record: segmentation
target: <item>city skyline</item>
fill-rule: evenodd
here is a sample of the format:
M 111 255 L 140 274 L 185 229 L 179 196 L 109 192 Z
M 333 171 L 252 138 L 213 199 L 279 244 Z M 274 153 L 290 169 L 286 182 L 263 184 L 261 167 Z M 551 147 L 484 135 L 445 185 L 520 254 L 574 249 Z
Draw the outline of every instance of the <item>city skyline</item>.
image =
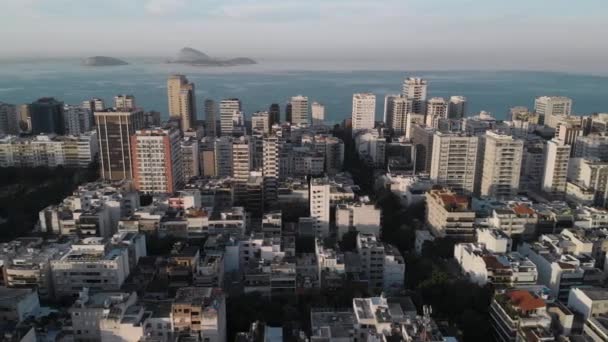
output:
M 113 0 L 101 2 L 64 0 L 47 1 L 33 0 L 23 1 L 5 0 L 0 18 L 11 28 L 0 32 L 0 43 L 11 48 L 3 57 L 19 57 L 35 55 L 39 57 L 73 56 L 82 57 L 98 54 L 109 54 L 118 57 L 140 56 L 173 57 L 181 47 L 190 46 L 217 57 L 240 55 L 264 59 L 309 60 L 353 60 L 377 64 L 398 61 L 419 67 L 461 68 L 465 67 L 521 69 L 548 69 L 577 71 L 606 69 L 602 61 L 608 56 L 608 49 L 596 43 L 607 33 L 600 20 L 608 11 L 605 3 L 593 0 L 579 3 L 574 7 L 566 0 L 507 3 L 472 1 L 461 2 L 412 0 L 406 1 L 387 0 L 382 2 L 333 0 L 307 2 L 270 0 L 255 3 L 243 0 L 233 1 L 149 0 L 121 1 Z M 40 26 L 45 26 L 45 35 L 40 34 Z M 363 49 L 358 42 L 365 42 Z

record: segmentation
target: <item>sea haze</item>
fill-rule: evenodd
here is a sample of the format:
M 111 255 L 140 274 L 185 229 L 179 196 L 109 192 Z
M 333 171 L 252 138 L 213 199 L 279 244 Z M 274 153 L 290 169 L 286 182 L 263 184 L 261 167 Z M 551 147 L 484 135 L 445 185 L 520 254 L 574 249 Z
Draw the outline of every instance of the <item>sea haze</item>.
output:
M 469 115 L 484 110 L 491 112 L 498 118 L 506 118 L 510 107 L 521 105 L 532 107 L 535 96 L 548 95 L 560 95 L 572 97 L 574 101 L 574 113 L 581 114 L 608 111 L 608 77 L 548 72 L 516 71 L 422 71 L 384 65 L 377 67 L 347 63 L 330 65 L 321 63 L 296 63 L 260 61 L 260 64 L 234 67 L 201 67 L 163 63 L 161 60 L 124 58 L 130 65 L 110 67 L 88 67 L 80 65 L 80 60 L 64 59 L 41 61 L 0 61 L 0 101 L 16 104 L 29 103 L 40 97 L 51 96 L 70 104 L 76 104 L 91 97 L 100 97 L 110 104 L 114 95 L 126 93 L 135 95 L 137 104 L 147 110 L 158 110 L 166 117 L 167 110 L 166 77 L 172 73 L 184 73 L 196 86 L 198 117 L 202 120 L 202 100 L 209 98 L 217 100 L 234 97 L 241 99 L 246 116 L 258 110 L 266 110 L 271 103 L 285 104 L 291 96 L 301 94 L 326 105 L 326 118 L 328 122 L 336 123 L 350 116 L 353 92 L 371 92 L 377 94 L 377 120 L 382 118 L 384 96 L 389 93 L 400 93 L 403 79 L 408 76 L 422 77 L 429 80 L 429 97 L 435 96 L 448 97 L 452 95 L 463 95 L 469 99 Z

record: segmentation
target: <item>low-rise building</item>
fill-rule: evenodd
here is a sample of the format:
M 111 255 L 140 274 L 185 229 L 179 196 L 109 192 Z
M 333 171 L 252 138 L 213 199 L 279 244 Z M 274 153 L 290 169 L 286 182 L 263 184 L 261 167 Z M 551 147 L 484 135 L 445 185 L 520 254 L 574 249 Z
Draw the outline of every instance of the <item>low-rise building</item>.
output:
M 495 253 L 509 253 L 512 249 L 512 239 L 501 230 L 497 229 L 482 228 L 476 230 L 477 236 L 477 242 L 484 245 L 486 249 L 490 252 Z
M 79 243 L 72 245 L 71 250 L 60 258 L 51 261 L 51 267 L 56 296 L 77 296 L 83 288 L 88 288 L 92 291 L 118 291 L 130 273 L 129 262 L 129 253 L 127 248 L 112 246 L 107 239 L 90 237 L 84 239 Z
M 493 253 L 485 249 L 485 245 L 480 243 L 461 243 L 455 245 L 454 257 L 459 264 L 464 274 L 472 281 L 482 286 L 487 283 L 491 283 L 498 287 L 511 287 L 521 285 L 531 285 L 536 284 L 538 276 L 536 265 L 527 258 L 516 252 L 502 253 Z
M 100 322 L 110 312 L 112 308 L 122 306 L 129 306 L 135 304 L 137 297 L 136 293 L 120 292 L 102 292 L 90 294 L 88 288 L 84 288 L 79 294 L 78 298 L 69 310 L 72 322 L 72 328 L 75 341 L 97 341 L 101 340 Z
M 403 175 L 399 174 L 388 173 L 379 179 L 380 186 L 388 188 L 392 193 L 399 197 L 402 205 L 407 207 L 425 202 L 425 193 L 431 189 L 433 185 L 429 177 L 420 175 L 415 176 L 407 174 Z
M 493 327 L 495 340 L 502 342 L 510 342 L 521 341 L 517 337 L 521 329 L 528 328 L 541 328 L 549 331 L 551 324 L 551 318 L 547 312 L 547 306 L 545 300 L 533 292 L 526 290 L 515 289 L 513 290 L 508 290 L 504 293 L 499 293 L 495 295 L 490 307 L 490 316 Z
M 334 311 L 327 309 L 311 309 L 311 342 L 343 342 L 352 341 L 355 337 L 355 328 L 356 330 L 354 313 L 352 310 Z
M 469 197 L 458 195 L 450 190 L 445 188 L 435 188 L 426 193 L 426 222 L 435 237 L 447 237 L 460 240 L 472 240 L 474 236 L 474 225 L 476 213 L 471 209 Z
M 24 289 L 8 288 L 0 285 L 0 321 L 8 321 L 16 323 L 19 323 L 31 316 L 36 316 L 40 308 L 39 298 L 37 292 L 31 289 Z
M 425 313 L 423 317 L 417 316 L 409 298 L 387 298 L 382 297 L 360 298 L 353 298 L 353 305 L 354 316 L 356 325 L 355 334 L 357 340 L 368 341 L 381 341 L 394 339 L 402 341 L 419 341 L 440 342 L 447 341 L 441 333 L 435 323 L 430 316 L 430 312 L 425 307 Z
M 528 236 L 534 235 L 536 226 L 538 219 L 534 210 L 524 204 L 516 203 L 512 203 L 504 207 L 493 209 L 491 216 L 488 221 L 493 228 L 498 229 L 510 236 L 519 236 L 523 235 Z
M 337 232 L 337 236 L 340 241 L 348 231 L 353 231 L 373 234 L 379 237 L 380 231 L 380 218 L 381 214 L 380 210 L 376 208 L 374 204 L 369 203 L 369 199 L 363 199 L 358 202 L 337 204 L 336 209 L 335 216 Z
M 603 288 L 589 287 L 582 287 L 578 288 L 572 288 L 569 293 L 567 305 L 573 311 L 582 315 L 584 319 L 588 319 L 591 317 L 597 317 L 608 314 L 608 290 Z
M 71 249 L 71 241 L 59 242 L 46 242 L 41 238 L 20 238 L 13 241 L 1 244 L 0 247 L 1 252 L 0 257 L 2 261 L 3 284 L 8 287 L 13 288 L 27 288 L 36 289 L 40 297 L 44 299 L 49 299 L 54 297 L 55 292 L 51 269 L 51 261 L 60 258 Z
M 226 329 L 226 308 L 225 297 L 220 288 L 185 287 L 178 290 L 172 304 L 171 311 L 171 315 L 172 325 L 175 333 L 184 334 L 199 338 L 200 340 L 212 342 L 222 342 L 226 341 L 227 332 Z
M 598 284 L 603 277 L 603 273 L 599 269 L 595 268 L 595 260 L 588 253 L 572 254 L 572 250 L 562 249 L 569 246 L 573 248 L 574 244 L 568 244 L 567 240 L 554 235 L 543 235 L 539 242 L 529 243 L 525 242 L 519 246 L 518 251 L 523 255 L 527 256 L 537 267 L 539 284 L 547 286 L 558 299 L 564 301 L 568 299 L 569 293 L 571 288 L 586 285 L 593 285 Z
M 359 233 L 357 236 L 357 252 L 361 265 L 361 274 L 368 283 L 369 288 L 376 289 L 383 289 L 387 291 L 393 291 L 402 289 L 405 277 L 405 264 L 403 258 L 396 248 L 384 244 L 378 240 L 374 234 Z

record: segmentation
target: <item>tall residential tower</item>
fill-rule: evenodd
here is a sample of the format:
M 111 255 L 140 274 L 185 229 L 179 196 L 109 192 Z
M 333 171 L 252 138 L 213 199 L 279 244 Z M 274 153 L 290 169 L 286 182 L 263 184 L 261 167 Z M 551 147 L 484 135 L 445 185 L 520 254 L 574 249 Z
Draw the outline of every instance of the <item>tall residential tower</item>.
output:
M 193 83 L 189 82 L 187 78 L 183 75 L 172 75 L 168 78 L 167 87 L 169 110 L 169 114 L 171 118 L 179 119 L 181 129 L 184 131 L 195 128 L 197 118 L 196 113 L 195 87 Z

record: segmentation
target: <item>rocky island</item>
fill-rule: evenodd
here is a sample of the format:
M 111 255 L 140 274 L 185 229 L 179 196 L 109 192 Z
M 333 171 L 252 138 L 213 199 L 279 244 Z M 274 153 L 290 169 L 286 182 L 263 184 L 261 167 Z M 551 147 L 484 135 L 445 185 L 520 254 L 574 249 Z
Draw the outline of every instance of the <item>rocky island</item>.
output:
M 130 64 L 122 60 L 116 58 L 104 56 L 94 56 L 92 57 L 87 58 L 81 63 L 85 66 L 112 66 L 127 65 Z
M 213 58 L 202 52 L 192 48 L 187 47 L 180 50 L 176 58 L 168 61 L 168 63 L 186 64 L 190 65 L 199 66 L 229 66 L 246 65 L 257 64 L 257 62 L 251 58 L 241 57 L 229 59 L 225 59 L 225 60 Z

